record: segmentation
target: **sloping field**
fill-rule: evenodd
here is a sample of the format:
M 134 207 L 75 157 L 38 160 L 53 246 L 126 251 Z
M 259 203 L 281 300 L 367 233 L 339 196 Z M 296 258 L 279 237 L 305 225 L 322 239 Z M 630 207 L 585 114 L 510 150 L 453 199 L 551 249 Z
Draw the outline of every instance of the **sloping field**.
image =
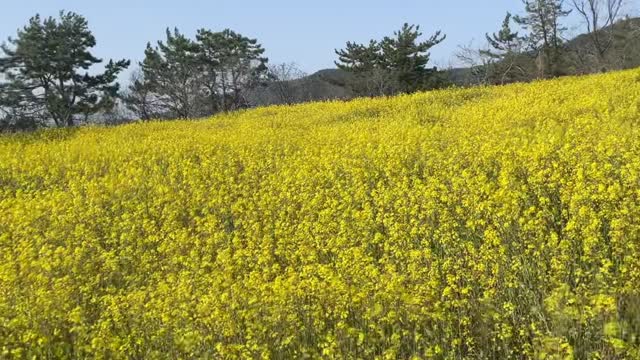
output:
M 501 87 L 440 91 L 393 98 L 264 108 L 197 121 L 153 122 L 110 128 L 95 127 L 0 137 L 0 357 L 49 358 L 361 358 L 365 359 L 640 358 L 640 70 Z

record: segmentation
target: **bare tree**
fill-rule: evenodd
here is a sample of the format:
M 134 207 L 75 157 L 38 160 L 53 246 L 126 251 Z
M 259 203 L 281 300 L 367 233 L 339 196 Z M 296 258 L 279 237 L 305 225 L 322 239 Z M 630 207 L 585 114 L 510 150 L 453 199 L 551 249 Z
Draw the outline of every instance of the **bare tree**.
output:
M 459 46 L 454 55 L 458 62 L 463 65 L 466 69 L 462 75 L 465 76 L 460 81 L 467 85 L 474 85 L 505 84 L 515 82 L 532 80 L 535 69 L 533 69 L 534 64 L 531 56 L 522 51 L 521 47 L 513 46 L 506 50 L 501 51 L 490 43 L 481 48 L 476 48 L 472 42 L 467 45 Z
M 524 43 L 518 32 L 512 30 L 511 25 L 512 15 L 507 12 L 502 24 L 501 28 L 498 32 L 491 34 L 485 34 L 488 45 L 486 50 L 480 50 L 481 55 L 485 56 L 489 59 L 487 66 L 489 72 L 491 82 L 495 84 L 503 84 L 518 81 L 525 81 L 531 79 L 526 69 L 526 58 L 528 57 L 524 51 Z
M 300 70 L 298 66 L 295 63 L 291 62 L 289 63 L 274 64 L 268 66 L 268 74 L 269 84 L 273 91 L 277 99 L 277 103 L 282 104 L 293 104 L 305 101 L 308 96 L 304 92 L 305 89 L 294 82 L 306 76 L 306 73 Z
M 473 43 L 469 43 L 468 45 L 460 45 L 454 55 L 458 62 L 465 67 L 469 71 L 465 71 L 463 79 L 459 80 L 466 85 L 485 85 L 490 83 L 490 74 L 489 67 L 491 60 L 488 56 L 484 54 L 483 50 L 474 47 Z
M 285 63 L 271 64 L 267 66 L 266 80 L 254 84 L 247 92 L 247 100 L 250 106 L 261 106 L 285 104 L 294 104 L 312 100 L 314 95 L 312 90 L 314 79 L 308 78 L 306 73 L 301 70 L 294 62 Z
M 594 49 L 597 56 L 597 60 L 601 63 L 604 61 L 605 55 L 614 42 L 614 38 L 610 30 L 612 25 L 617 21 L 621 13 L 624 0 L 571 0 L 574 8 L 581 17 L 586 26 L 588 34 Z
M 146 120 L 162 118 L 164 114 L 169 111 L 163 107 L 157 95 L 153 93 L 150 86 L 145 80 L 143 71 L 138 69 L 132 72 L 129 80 L 130 84 L 123 94 L 122 98 L 128 110 L 137 118 L 142 120 Z

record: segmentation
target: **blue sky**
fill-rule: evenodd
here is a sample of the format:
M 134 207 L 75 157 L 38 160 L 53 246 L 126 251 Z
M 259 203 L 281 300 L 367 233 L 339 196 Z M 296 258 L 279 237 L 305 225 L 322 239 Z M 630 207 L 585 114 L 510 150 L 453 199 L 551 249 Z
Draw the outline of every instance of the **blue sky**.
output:
M 312 1 L 278 0 L 265 1 L 197 0 L 157 0 L 153 1 L 127 0 L 90 1 L 84 0 L 20 0 L 3 4 L 0 13 L 0 37 L 2 41 L 16 33 L 16 29 L 23 26 L 32 15 L 39 13 L 44 16 L 55 15 L 62 9 L 78 12 L 87 18 L 98 42 L 94 52 L 97 56 L 105 58 L 141 60 L 146 43 L 163 39 L 165 27 L 177 27 L 184 33 L 192 37 L 199 28 L 218 30 L 230 28 L 247 36 L 257 38 L 265 48 L 272 63 L 295 61 L 305 72 L 311 73 L 324 68 L 333 67 L 334 49 L 343 47 L 346 41 L 366 42 L 372 38 L 378 39 L 395 31 L 405 22 L 420 24 L 425 36 L 440 28 L 447 36 L 447 40 L 432 50 L 432 60 L 440 67 L 451 66 L 457 46 L 469 44 L 474 38 L 478 44 L 483 38 L 483 33 L 497 31 L 506 11 L 521 13 L 522 5 L 521 0 L 451 0 L 447 1 L 425 0 L 386 1 L 376 0 L 334 0 Z M 635 3 L 640 0 L 629 0 L 628 10 L 634 13 Z M 577 32 L 575 16 L 571 21 L 572 32 Z

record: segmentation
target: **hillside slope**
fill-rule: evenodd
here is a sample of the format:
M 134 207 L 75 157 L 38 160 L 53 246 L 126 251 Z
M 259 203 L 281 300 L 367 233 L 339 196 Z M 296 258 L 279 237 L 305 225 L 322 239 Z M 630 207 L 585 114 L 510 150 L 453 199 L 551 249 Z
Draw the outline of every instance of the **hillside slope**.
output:
M 264 108 L 218 116 L 208 120 L 140 123 L 111 128 L 94 127 L 0 136 L 0 349 L 3 357 L 48 358 L 405 358 L 573 358 L 631 359 L 640 357 L 640 72 L 632 71 L 515 85 L 431 92 L 399 97 Z

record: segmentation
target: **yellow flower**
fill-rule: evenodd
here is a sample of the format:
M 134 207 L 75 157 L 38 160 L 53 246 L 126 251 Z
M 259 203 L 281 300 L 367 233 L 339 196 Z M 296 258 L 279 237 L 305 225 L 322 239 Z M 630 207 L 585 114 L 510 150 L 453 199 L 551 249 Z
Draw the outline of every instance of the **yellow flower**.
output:
M 353 359 L 563 358 L 608 356 L 636 359 L 640 351 L 636 332 L 640 325 L 640 159 L 640 69 L 621 72 L 505 86 L 445 90 L 396 97 L 261 108 L 201 120 L 137 123 L 113 128 L 92 127 L 0 136 L 0 356 L 11 358 L 320 358 Z

